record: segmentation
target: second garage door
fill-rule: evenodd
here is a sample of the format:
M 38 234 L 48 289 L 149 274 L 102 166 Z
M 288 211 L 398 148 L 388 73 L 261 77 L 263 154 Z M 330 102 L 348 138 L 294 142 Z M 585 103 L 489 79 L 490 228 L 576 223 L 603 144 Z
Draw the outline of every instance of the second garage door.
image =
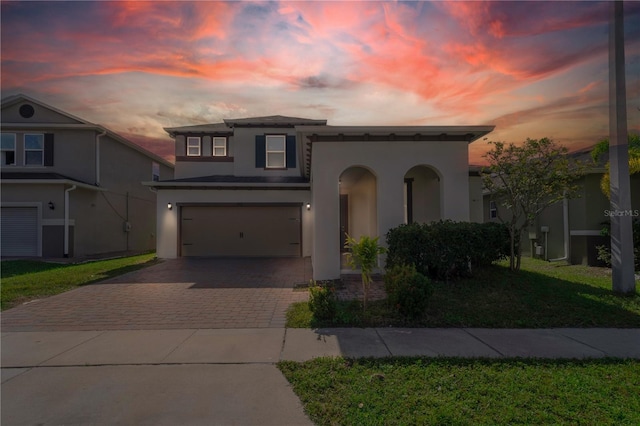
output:
M 301 255 L 301 209 L 299 205 L 291 206 L 182 206 L 181 211 L 181 256 L 224 256 L 257 257 L 267 256 L 296 257 Z

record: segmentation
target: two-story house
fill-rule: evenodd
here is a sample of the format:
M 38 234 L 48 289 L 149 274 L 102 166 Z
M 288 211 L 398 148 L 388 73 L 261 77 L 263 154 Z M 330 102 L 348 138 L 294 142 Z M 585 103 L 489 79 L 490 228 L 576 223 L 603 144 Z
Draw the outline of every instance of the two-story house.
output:
M 324 120 L 277 116 L 229 119 L 221 123 L 164 129 L 175 141 L 176 152 L 175 179 L 146 184 L 158 190 L 158 256 L 162 258 L 185 256 L 311 256 L 314 279 L 335 279 L 341 275 L 341 251 L 346 233 L 357 238 L 363 235 L 384 237 L 389 229 L 408 222 L 426 222 L 442 219 L 481 221 L 482 198 L 479 191 L 473 198 L 470 194 L 470 180 L 475 181 L 478 177 L 469 177 L 468 144 L 494 130 L 491 126 L 328 126 Z
M 136 252 L 152 250 L 156 247 L 156 194 L 140 182 L 173 179 L 173 164 L 131 142 L 100 125 L 94 124 L 24 95 L 17 95 L 2 99 L 1 148 L 1 255 L 25 257 L 83 257 L 115 252 Z

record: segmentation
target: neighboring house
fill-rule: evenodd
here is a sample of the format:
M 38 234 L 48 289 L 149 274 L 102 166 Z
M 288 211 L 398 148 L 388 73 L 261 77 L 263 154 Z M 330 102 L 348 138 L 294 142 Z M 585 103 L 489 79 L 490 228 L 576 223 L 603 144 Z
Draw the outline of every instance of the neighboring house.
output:
M 326 121 L 281 116 L 228 119 L 222 123 L 165 129 L 175 141 L 176 151 L 175 179 L 145 183 L 158 191 L 158 257 L 165 258 L 189 256 L 311 256 L 314 279 L 335 279 L 341 275 L 341 254 L 345 232 L 357 238 L 363 235 L 379 236 L 383 243 L 388 230 L 408 221 L 427 222 L 440 219 L 481 220 L 481 191 L 475 198 L 470 196 L 470 178 L 475 188 L 480 177 L 469 177 L 468 144 L 494 130 L 492 126 L 327 126 Z
M 24 95 L 15 95 L 2 100 L 1 147 L 1 255 L 27 257 L 80 257 L 115 252 L 134 252 L 152 250 L 156 247 L 156 194 L 140 182 L 173 178 L 172 164 L 99 125 L 91 123 Z
M 554 204 L 541 213 L 535 224 L 523 238 L 523 253 L 547 260 L 565 260 L 570 263 L 594 266 L 603 266 L 598 260 L 596 246 L 609 244 L 609 238 L 601 235 L 604 224 L 610 221 L 611 210 L 610 201 L 601 191 L 600 182 L 606 170 L 605 165 L 608 160 L 608 155 L 604 156 L 598 164 L 593 164 L 590 154 L 592 148 L 570 154 L 576 159 L 592 165 L 578 182 L 579 190 L 577 197 Z M 499 221 L 499 218 L 508 219 L 509 213 L 497 200 L 492 200 L 490 194 L 484 192 L 484 221 Z M 632 175 L 631 180 L 631 191 L 632 211 L 640 209 L 640 175 Z

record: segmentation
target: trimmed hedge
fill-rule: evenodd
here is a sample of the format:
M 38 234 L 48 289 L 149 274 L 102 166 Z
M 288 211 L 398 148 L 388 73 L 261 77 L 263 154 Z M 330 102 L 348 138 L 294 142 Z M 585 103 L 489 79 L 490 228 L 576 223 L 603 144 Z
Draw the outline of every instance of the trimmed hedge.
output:
M 450 280 L 470 275 L 474 268 L 483 267 L 508 256 L 510 239 L 508 230 L 505 225 L 496 223 L 482 223 L 456 222 L 448 220 L 425 224 L 414 223 L 393 228 L 387 233 L 386 238 L 388 249 L 386 268 L 390 268 L 397 265 L 415 265 L 417 271 L 433 279 L 440 280 Z
M 423 315 L 427 307 L 429 299 L 433 292 L 433 287 L 430 280 L 422 274 L 417 272 L 414 265 L 396 265 L 386 271 L 384 278 L 385 289 L 388 296 L 388 302 L 391 308 L 395 310 L 405 317 L 411 319 L 416 319 Z

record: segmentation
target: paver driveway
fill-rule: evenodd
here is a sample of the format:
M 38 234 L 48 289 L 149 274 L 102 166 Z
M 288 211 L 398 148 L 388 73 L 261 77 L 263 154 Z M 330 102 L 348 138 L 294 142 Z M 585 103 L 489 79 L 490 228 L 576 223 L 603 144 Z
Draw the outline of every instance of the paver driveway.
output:
M 293 302 L 307 300 L 307 292 L 292 290 L 295 283 L 307 283 L 311 278 L 310 259 L 300 258 L 220 259 L 190 258 L 167 260 L 157 265 L 99 283 L 86 286 L 58 295 L 26 304 L 6 311 L 2 313 L 2 331 L 117 330 L 138 329 L 231 328 L 284 327 L 286 308 Z

